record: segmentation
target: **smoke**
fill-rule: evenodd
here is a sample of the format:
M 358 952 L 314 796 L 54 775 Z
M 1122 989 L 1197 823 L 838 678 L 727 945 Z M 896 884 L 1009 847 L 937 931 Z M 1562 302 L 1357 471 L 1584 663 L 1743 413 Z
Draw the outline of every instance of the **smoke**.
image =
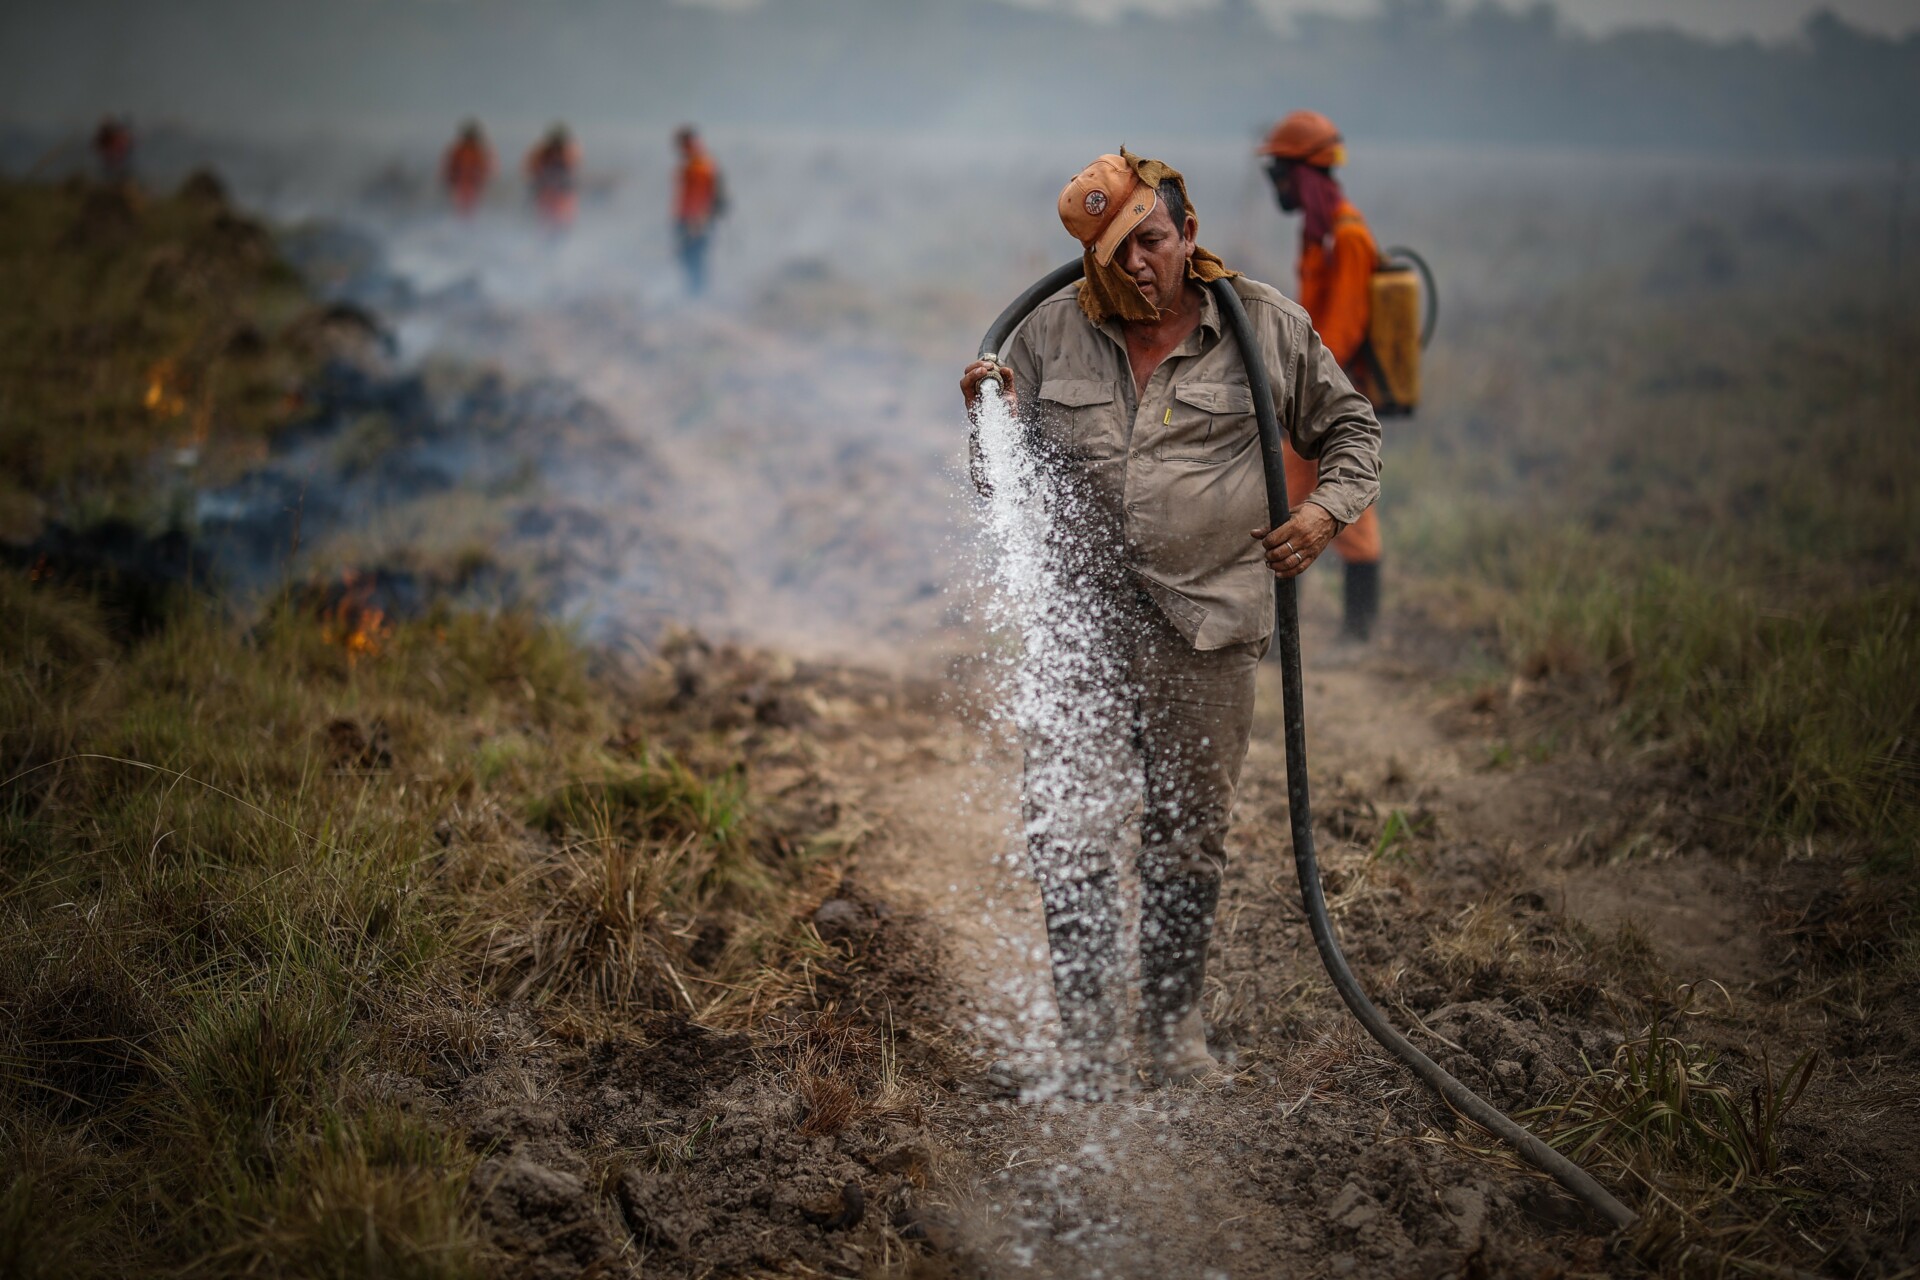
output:
M 991 131 L 1007 136 L 1100 129 L 1242 136 L 1301 104 L 1328 111 L 1356 141 L 1434 140 L 1833 153 L 1912 149 L 1920 116 L 1920 44 L 1905 0 L 1852 0 L 1867 28 L 1793 0 L 1744 5 L 1595 0 L 1573 7 L 1452 6 L 1428 0 L 1359 7 L 1350 2 L 1283 6 L 1284 28 L 1252 0 L 1061 1 L 1033 8 L 991 0 L 779 0 L 746 8 L 643 0 L 617 5 L 570 0 L 310 5 L 283 0 L 181 0 L 143 7 L 118 0 L 0 6 L 0 120 L 85 127 L 107 110 L 131 111 L 142 126 L 174 121 L 254 133 L 333 130 L 364 136 L 472 115 L 529 132 L 558 117 L 589 126 L 645 121 L 663 129 L 682 119 L 737 126 L 830 128 L 855 133 L 926 130 Z M 1766 13 L 1769 44 L 1749 38 L 1763 27 L 1723 15 Z M 962 47 L 992 51 L 981 67 L 951 54 Z M 1605 13 L 1644 23 L 1625 29 Z

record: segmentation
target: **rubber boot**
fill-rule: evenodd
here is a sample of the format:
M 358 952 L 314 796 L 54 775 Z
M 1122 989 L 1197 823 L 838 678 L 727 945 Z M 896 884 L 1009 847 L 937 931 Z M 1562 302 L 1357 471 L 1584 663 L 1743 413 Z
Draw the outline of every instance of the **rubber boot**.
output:
M 1373 634 L 1380 610 L 1380 564 L 1376 561 L 1368 563 L 1350 563 L 1345 565 L 1344 618 L 1341 639 L 1352 643 L 1363 644 L 1369 642 Z
M 1054 988 L 1061 1021 L 1061 1045 L 1066 1075 L 1066 1092 L 1074 1097 L 1095 1101 L 1124 1091 L 1128 1083 L 1112 980 L 1118 965 L 1118 908 L 1115 873 L 1105 872 L 1080 880 L 1045 887 L 1042 894 Z
M 1201 1005 L 1207 958 L 1219 890 L 1219 877 L 1209 874 L 1183 874 L 1160 878 L 1142 878 L 1141 960 L 1141 1028 L 1153 1078 L 1164 1084 L 1221 1083 L 1230 1076 L 1207 1049 Z

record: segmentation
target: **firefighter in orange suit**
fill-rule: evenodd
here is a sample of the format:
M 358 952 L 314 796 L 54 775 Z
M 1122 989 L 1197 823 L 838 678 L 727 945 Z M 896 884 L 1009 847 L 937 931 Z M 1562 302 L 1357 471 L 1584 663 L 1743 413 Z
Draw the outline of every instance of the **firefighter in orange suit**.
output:
M 92 147 L 104 182 L 115 185 L 124 182 L 130 177 L 133 146 L 133 136 L 131 122 L 125 117 L 108 116 L 101 121 L 93 137 Z
M 683 126 L 675 133 L 675 144 L 681 158 L 675 183 L 674 220 L 678 252 L 686 279 L 687 292 L 691 297 L 704 293 L 706 286 L 706 259 L 715 223 L 727 211 L 724 184 L 718 167 L 692 126 Z
M 564 124 L 556 124 L 526 157 L 526 170 L 535 202 L 543 221 L 551 231 L 559 232 L 568 229 L 574 222 L 578 208 L 578 172 L 581 160 L 579 149 Z
M 493 173 L 494 157 L 478 122 L 470 119 L 462 126 L 459 136 L 446 152 L 442 168 L 443 181 L 456 212 L 463 216 L 469 216 L 477 206 Z
M 1360 212 L 1348 201 L 1333 170 L 1345 163 L 1345 148 L 1341 134 L 1326 116 L 1310 111 L 1295 111 L 1274 127 L 1260 149 L 1281 210 L 1304 215 L 1298 269 L 1298 302 L 1306 309 L 1326 349 L 1346 371 L 1355 388 L 1375 399 L 1363 353 L 1369 328 L 1372 276 L 1380 259 L 1377 245 Z M 1376 506 L 1370 506 L 1333 541 L 1345 569 L 1343 637 L 1363 643 L 1372 635 L 1379 614 L 1382 543 Z M 1297 505 L 1315 487 L 1317 463 L 1299 456 L 1288 446 L 1285 453 L 1290 502 Z

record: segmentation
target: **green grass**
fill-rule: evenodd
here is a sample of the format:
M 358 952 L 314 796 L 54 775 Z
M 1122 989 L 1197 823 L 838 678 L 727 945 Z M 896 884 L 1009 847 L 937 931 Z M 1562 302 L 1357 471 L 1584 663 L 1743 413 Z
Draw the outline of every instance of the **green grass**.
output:
M 1742 585 L 1731 571 L 1680 567 L 1614 551 L 1589 538 L 1546 552 L 1498 614 L 1502 646 L 1521 671 L 1537 678 L 1588 681 L 1600 694 L 1614 729 L 1631 742 L 1662 745 L 1670 756 L 1728 796 L 1735 830 L 1745 828 L 1750 846 L 1768 837 L 1840 833 L 1866 843 L 1890 866 L 1911 863 L 1911 833 L 1920 812 L 1920 629 L 1920 586 L 1899 582 L 1865 587 L 1834 597 L 1772 596 L 1764 585 Z
M 1436 369 L 1436 418 L 1409 429 L 1393 451 L 1388 518 L 1410 571 L 1403 579 L 1432 616 L 1486 632 L 1513 672 L 1558 695 L 1559 715 L 1544 731 L 1592 740 L 1591 723 L 1659 764 L 1676 787 L 1715 795 L 1726 820 L 1723 843 L 1742 851 L 1811 838 L 1884 869 L 1915 871 L 1910 833 L 1920 816 L 1920 651 L 1913 626 L 1920 599 L 1920 358 L 1920 313 L 1852 265 L 1822 271 L 1793 261 L 1754 271 L 1738 288 L 1644 295 L 1619 279 L 1584 278 L 1523 314 L 1490 317 Z M 1509 762 L 1528 753 L 1518 741 L 1499 750 Z
M 806 868 L 760 838 L 737 770 L 700 771 L 615 729 L 618 703 L 565 633 L 526 615 L 445 615 L 399 624 L 358 656 L 327 638 L 326 622 L 289 605 L 244 629 L 203 601 L 181 600 L 161 631 L 125 644 L 90 599 L 12 572 L 0 577 L 0 613 L 18 621 L 0 634 L 0 1218 L 3 1274 L 79 1276 L 147 1273 L 468 1276 L 491 1266 L 464 1197 L 472 1156 L 454 1131 L 392 1112 L 364 1083 L 371 1071 L 464 1071 L 480 1055 L 474 1005 L 522 996 L 591 1015 L 656 1009 L 688 1012 L 689 992 L 747 990 L 773 979 L 805 943 L 791 907 Z M 725 928 L 726 944 L 695 959 L 690 942 L 709 921 Z M 700 1012 L 725 1024 L 726 1003 Z
M 1763 1053 L 1758 1070 L 1741 1071 L 1713 1052 L 1676 1034 L 1658 1014 L 1623 1041 L 1608 1064 L 1595 1065 L 1560 1098 L 1521 1116 L 1579 1164 L 1621 1185 L 1643 1215 L 1630 1237 L 1635 1257 L 1658 1274 L 1687 1275 L 1766 1274 L 1775 1260 L 1793 1251 L 1786 1241 L 1798 1210 L 1811 1207 L 1812 1196 L 1796 1187 L 1782 1153 L 1782 1125 L 1807 1091 L 1820 1062 L 1810 1050 L 1779 1071 Z
M 0 296 L 8 301 L 0 310 L 0 530 L 26 537 L 48 513 L 76 524 L 115 515 L 148 524 L 167 518 L 165 490 L 150 477 L 167 450 L 194 447 L 211 474 L 260 455 L 266 436 L 294 413 L 301 382 L 317 360 L 312 338 L 295 323 L 310 303 L 298 279 L 279 257 L 266 230 L 216 201 L 75 183 L 60 188 L 0 181 Z

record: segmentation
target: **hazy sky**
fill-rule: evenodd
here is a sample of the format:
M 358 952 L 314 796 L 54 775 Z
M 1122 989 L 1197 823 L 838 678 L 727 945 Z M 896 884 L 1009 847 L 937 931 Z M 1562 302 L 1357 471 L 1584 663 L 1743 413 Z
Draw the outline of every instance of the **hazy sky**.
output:
M 1859 26 L 1892 34 L 1905 34 L 1920 29 L 1920 0 L 1558 0 L 1557 7 L 1570 24 L 1598 34 L 1625 26 L 1670 25 L 1711 37 L 1757 36 L 1774 39 L 1791 34 L 1818 8 L 1829 8 Z M 1067 7 L 1099 16 L 1130 8 L 1164 12 L 1211 6 L 1218 0 L 1009 0 L 1037 7 Z M 1257 5 L 1277 18 L 1304 11 L 1371 12 L 1377 8 L 1377 0 L 1254 0 Z M 1527 0 L 1500 0 L 1510 7 L 1525 7 Z

